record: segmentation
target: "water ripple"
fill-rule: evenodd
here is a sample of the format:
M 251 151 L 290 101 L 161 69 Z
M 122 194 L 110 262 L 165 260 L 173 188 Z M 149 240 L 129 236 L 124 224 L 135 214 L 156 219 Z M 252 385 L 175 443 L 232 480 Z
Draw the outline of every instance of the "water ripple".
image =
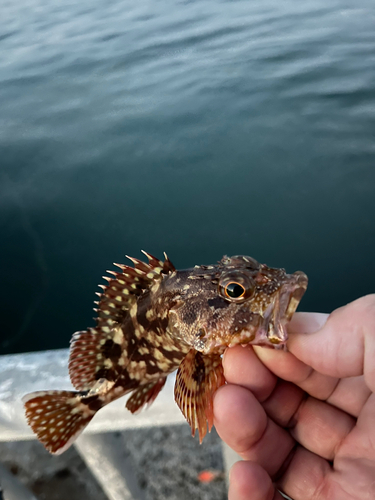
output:
M 373 0 L 331 0 L 284 1 L 208 0 L 185 1 L 175 0 L 63 0 L 2 0 L 0 40 L 0 148 L 1 170 L 11 182 L 0 182 L 0 222 L 3 240 L 1 263 L 4 311 L 0 315 L 9 337 L 19 335 L 12 349 L 64 346 L 73 330 L 86 326 L 90 320 L 91 294 L 95 272 L 126 253 L 136 254 L 141 246 L 158 255 L 166 249 L 180 266 L 213 261 L 224 253 L 250 253 L 274 265 L 305 269 L 313 283 L 304 307 L 328 310 L 374 288 L 370 272 L 375 244 L 374 215 L 375 45 L 375 9 Z M 53 294 L 35 292 L 34 278 L 53 284 Z M 20 283 L 28 298 L 19 306 L 8 297 L 19 297 Z M 50 325 L 59 340 L 52 340 Z

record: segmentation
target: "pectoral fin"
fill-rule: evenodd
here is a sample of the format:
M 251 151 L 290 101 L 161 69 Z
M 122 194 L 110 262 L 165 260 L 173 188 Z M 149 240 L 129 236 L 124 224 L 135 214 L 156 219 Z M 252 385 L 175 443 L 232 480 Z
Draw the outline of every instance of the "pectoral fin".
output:
M 222 360 L 219 354 L 209 355 L 204 355 L 192 348 L 181 363 L 177 373 L 175 387 L 175 400 L 191 427 L 193 437 L 195 434 L 195 430 L 198 429 L 200 443 L 202 441 L 207 432 L 207 422 L 209 433 L 213 425 L 213 398 L 214 392 L 226 382 L 223 373 Z

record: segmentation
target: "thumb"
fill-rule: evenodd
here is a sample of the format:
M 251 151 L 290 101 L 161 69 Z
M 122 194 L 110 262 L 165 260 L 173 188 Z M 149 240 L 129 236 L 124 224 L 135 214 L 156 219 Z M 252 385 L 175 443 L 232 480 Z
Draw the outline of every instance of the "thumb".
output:
M 371 390 L 375 392 L 375 294 L 362 297 L 336 310 L 328 316 L 323 314 L 315 313 L 296 313 L 288 328 L 290 335 L 288 343 L 289 350 L 299 359 L 321 373 L 340 378 L 363 375 L 367 385 Z

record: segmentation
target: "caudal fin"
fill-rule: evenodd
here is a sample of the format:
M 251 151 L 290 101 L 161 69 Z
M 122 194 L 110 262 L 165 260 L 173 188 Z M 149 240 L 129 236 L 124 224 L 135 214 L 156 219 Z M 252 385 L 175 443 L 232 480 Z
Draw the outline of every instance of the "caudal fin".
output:
M 96 412 L 96 410 L 90 408 L 82 397 L 83 393 L 68 391 L 41 391 L 28 394 L 22 398 L 25 405 L 26 415 L 28 423 L 38 438 L 48 451 L 54 454 L 60 454 L 66 451 L 83 430 L 90 421 Z

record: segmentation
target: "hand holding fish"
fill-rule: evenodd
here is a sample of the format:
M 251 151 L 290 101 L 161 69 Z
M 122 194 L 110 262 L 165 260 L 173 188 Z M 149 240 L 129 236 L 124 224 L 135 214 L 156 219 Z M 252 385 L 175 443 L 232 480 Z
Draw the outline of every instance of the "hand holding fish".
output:
M 286 324 L 290 321 L 307 287 L 308 278 L 301 270 L 288 275 L 284 269 L 271 268 L 248 256 L 223 257 L 216 265 L 204 265 L 181 271 L 177 271 L 166 255 L 164 262 L 143 251 L 149 262 L 128 257 L 135 267 L 115 263 L 121 272 L 107 271 L 111 276 L 103 276 L 109 285 L 100 285 L 101 290 L 95 309 L 97 315 L 95 327 L 74 333 L 71 342 L 69 364 L 69 372 L 74 391 L 48 389 L 28 394 L 23 398 L 28 422 L 39 439 L 51 453 L 61 454 L 70 446 L 102 407 L 127 394 L 126 408 L 135 413 L 153 402 L 164 385 L 168 375 L 177 369 L 174 397 L 191 428 L 193 436 L 198 431 L 200 443 L 213 424 L 213 394 L 225 382 L 221 357 L 227 347 L 251 344 L 283 349 L 287 340 Z
M 375 295 L 368 295 L 334 311 L 331 315 L 306 313 L 296 313 L 288 327 L 290 337 L 288 343 L 289 353 L 249 346 L 227 349 L 223 359 L 224 373 L 228 385 L 219 388 L 214 399 L 215 425 L 220 435 L 244 460 L 235 464 L 231 472 L 229 500 L 283 500 L 277 488 L 295 500 L 369 500 L 375 497 Z

